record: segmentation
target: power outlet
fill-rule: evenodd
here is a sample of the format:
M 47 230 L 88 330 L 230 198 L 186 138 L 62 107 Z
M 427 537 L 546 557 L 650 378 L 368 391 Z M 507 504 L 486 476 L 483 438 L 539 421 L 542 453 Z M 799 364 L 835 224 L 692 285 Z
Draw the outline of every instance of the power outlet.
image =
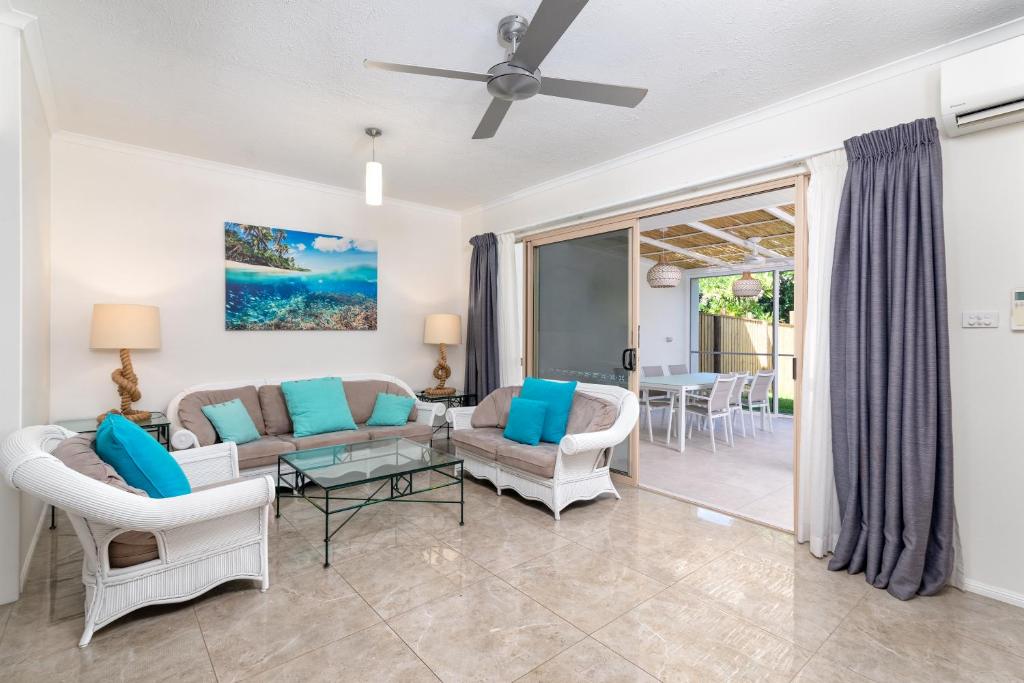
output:
M 962 313 L 962 328 L 999 328 L 999 313 L 995 311 L 966 311 Z

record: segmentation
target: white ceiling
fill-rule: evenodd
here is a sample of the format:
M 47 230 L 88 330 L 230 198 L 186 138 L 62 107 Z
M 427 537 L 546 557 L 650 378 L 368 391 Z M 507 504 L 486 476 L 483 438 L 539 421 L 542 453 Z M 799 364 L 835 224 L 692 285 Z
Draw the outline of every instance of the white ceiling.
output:
M 464 209 L 772 103 L 1017 17 L 1022 11 L 1020 0 L 703 0 L 592 0 L 541 66 L 543 74 L 648 87 L 649 97 L 634 110 L 539 96 L 514 105 L 494 140 L 470 139 L 489 100 L 484 84 L 364 70 L 363 58 L 482 72 L 503 58 L 495 35 L 498 19 L 512 11 L 532 16 L 540 0 L 330 0 L 13 0 L 16 8 L 37 16 L 53 85 L 58 125 L 65 130 L 358 189 L 370 145 L 361 130 L 369 124 L 383 128 L 377 158 L 385 163 L 385 195 L 453 209 Z

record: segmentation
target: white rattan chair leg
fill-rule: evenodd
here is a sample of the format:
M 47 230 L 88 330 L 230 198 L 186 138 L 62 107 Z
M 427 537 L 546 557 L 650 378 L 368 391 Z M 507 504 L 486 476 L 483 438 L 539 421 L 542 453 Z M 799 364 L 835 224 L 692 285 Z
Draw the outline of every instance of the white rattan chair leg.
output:
M 92 598 L 86 609 L 83 632 L 79 642 L 79 647 L 84 648 L 90 643 L 96 628 L 97 617 L 100 612 L 104 598 L 104 592 L 101 585 L 96 585 L 93 589 Z

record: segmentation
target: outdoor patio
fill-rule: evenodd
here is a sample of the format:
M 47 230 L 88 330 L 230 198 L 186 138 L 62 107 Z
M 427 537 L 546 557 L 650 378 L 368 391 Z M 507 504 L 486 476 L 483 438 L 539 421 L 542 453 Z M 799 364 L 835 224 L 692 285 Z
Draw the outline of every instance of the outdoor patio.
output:
M 655 443 L 648 442 L 645 434 L 641 437 L 639 474 L 641 485 L 718 510 L 787 530 L 793 530 L 793 420 L 786 418 L 775 418 L 775 433 L 758 431 L 756 439 L 750 436 L 744 437 L 737 424 L 734 448 L 719 441 L 717 453 L 712 453 L 707 433 L 694 430 L 692 439 L 687 439 L 685 452 L 680 454 L 676 445 L 665 445 L 665 428 L 658 429 L 658 416 L 654 415 Z

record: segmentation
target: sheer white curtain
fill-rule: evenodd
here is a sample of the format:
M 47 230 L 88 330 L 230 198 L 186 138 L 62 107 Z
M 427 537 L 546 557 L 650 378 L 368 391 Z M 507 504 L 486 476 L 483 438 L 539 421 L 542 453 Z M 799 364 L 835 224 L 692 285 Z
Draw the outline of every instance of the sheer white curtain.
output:
M 840 529 L 839 509 L 833 470 L 830 388 L 829 337 L 830 290 L 837 220 L 847 169 L 846 152 L 841 150 L 813 157 L 807 161 L 811 174 L 807 199 L 808 246 L 807 303 L 803 350 L 803 375 L 801 393 L 799 495 L 796 529 L 798 542 L 809 543 L 811 553 L 820 558 L 834 550 Z
M 497 235 L 498 269 L 497 311 L 499 371 L 501 387 L 521 384 L 522 380 L 520 341 L 521 337 L 520 318 L 518 308 L 518 279 L 516 269 L 516 251 L 515 236 L 510 233 Z

